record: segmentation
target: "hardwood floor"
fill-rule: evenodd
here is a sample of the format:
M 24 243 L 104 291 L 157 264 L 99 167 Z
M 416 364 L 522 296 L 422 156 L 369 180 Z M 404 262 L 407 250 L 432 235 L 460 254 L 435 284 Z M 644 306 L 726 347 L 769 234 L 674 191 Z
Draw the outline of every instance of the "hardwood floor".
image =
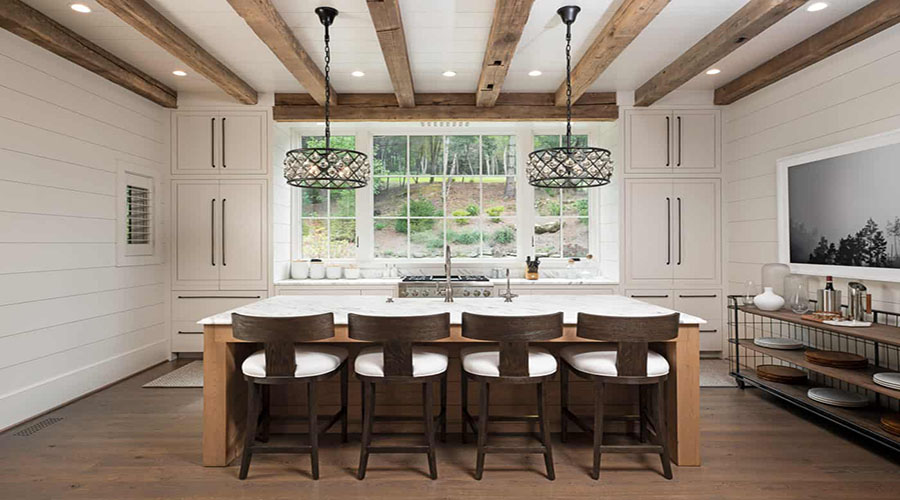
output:
M 605 455 L 599 483 L 587 476 L 591 463 L 591 439 L 573 434 L 569 444 L 554 443 L 557 481 L 545 479 L 542 456 L 489 455 L 483 481 L 474 481 L 475 446 L 460 444 L 454 434 L 438 450 L 439 480 L 428 480 L 425 455 L 373 455 L 365 481 L 357 481 L 355 474 L 359 455 L 358 436 L 352 436 L 349 444 L 341 445 L 336 434 L 322 439 L 320 481 L 310 481 L 308 456 L 256 455 L 246 482 L 237 480 L 237 465 L 226 468 L 200 467 L 201 389 L 141 389 L 142 384 L 177 366 L 168 362 L 68 406 L 0 435 L 0 499 L 132 499 L 171 498 L 200 499 L 253 498 L 332 499 L 359 498 L 393 500 L 400 498 L 434 499 L 631 498 L 726 498 L 730 499 L 833 498 L 896 499 L 900 486 L 900 460 L 877 452 L 815 420 L 810 420 L 756 391 L 723 388 L 701 390 L 703 468 L 674 468 L 674 480 L 667 481 L 660 476 L 658 456 Z M 15 436 L 16 432 L 51 416 L 63 419 L 28 436 Z

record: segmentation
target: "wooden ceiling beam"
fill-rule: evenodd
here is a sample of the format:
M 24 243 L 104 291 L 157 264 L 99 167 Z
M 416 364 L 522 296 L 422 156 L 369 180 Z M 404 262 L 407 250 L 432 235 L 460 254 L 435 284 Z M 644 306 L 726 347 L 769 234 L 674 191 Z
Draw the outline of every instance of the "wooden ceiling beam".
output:
M 232 97 L 244 104 L 256 104 L 258 100 L 257 92 L 239 77 L 144 0 L 97 0 L 98 3 L 194 70 L 215 84 Z
M 397 106 L 394 94 L 342 94 L 341 105 L 331 108 L 332 121 L 431 121 L 436 120 L 459 121 L 565 121 L 567 110 L 554 104 L 555 98 L 554 93 L 502 93 L 492 107 L 477 106 L 475 93 L 456 93 L 438 94 L 415 94 L 415 107 L 402 108 Z M 274 117 L 276 121 L 289 122 L 321 122 L 324 117 L 324 111 L 309 94 L 275 94 Z M 573 121 L 612 121 L 618 118 L 615 92 L 584 94 L 579 103 L 572 108 Z
M 476 106 L 489 107 L 495 105 L 500 93 L 512 59 L 530 13 L 534 0 L 496 0 L 491 28 L 476 92 Z
M 578 62 L 572 72 L 572 101 L 574 104 L 621 53 L 668 4 L 670 0 L 625 0 L 619 7 Z M 556 105 L 563 107 L 566 103 L 566 82 L 563 80 L 556 92 Z
M 408 52 L 399 4 L 399 0 L 367 0 L 367 5 L 378 37 L 385 63 L 389 72 L 397 103 L 402 107 L 411 107 L 415 106 L 413 79 L 410 66 Z
M 323 73 L 297 40 L 290 28 L 276 9 L 270 0 L 227 0 L 233 9 L 238 13 L 257 35 L 260 40 L 264 42 L 306 91 L 315 97 L 317 103 L 324 106 L 325 100 L 325 78 Z M 331 104 L 337 104 L 338 100 L 337 94 L 332 87 L 331 92 Z
M 0 26 L 17 35 L 147 99 L 167 108 L 177 108 L 177 92 L 172 89 L 72 31 L 19 0 L 5 0 L 0 3 Z
M 801 42 L 719 88 L 715 92 L 715 105 L 728 105 L 859 42 L 900 22 L 900 0 L 876 0 L 871 3 L 829 26 Z
M 635 91 L 635 106 L 649 106 L 701 73 L 733 51 L 804 4 L 808 0 L 750 0 L 748 3 L 665 68 L 645 83 Z

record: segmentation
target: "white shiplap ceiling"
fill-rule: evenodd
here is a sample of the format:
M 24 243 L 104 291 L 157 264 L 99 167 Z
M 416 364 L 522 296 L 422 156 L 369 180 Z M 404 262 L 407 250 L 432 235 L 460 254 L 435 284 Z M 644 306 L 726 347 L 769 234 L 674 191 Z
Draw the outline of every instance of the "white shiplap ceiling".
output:
M 416 92 L 475 92 L 493 14 L 494 0 L 400 0 Z M 337 92 L 388 93 L 393 91 L 365 0 L 272 0 L 304 48 L 318 61 L 323 59 L 322 28 L 313 10 L 320 5 L 331 5 L 341 11 L 332 30 L 332 80 Z M 157 9 L 259 92 L 304 92 L 303 88 L 224 0 L 148 0 Z M 634 90 L 744 5 L 749 0 L 673 0 L 595 82 L 590 91 Z M 583 8 L 573 28 L 573 65 L 623 0 L 536 0 L 502 90 L 509 92 L 553 92 L 565 78 L 564 29 L 555 12 L 560 6 L 575 3 Z M 92 14 L 78 14 L 68 7 L 70 0 L 25 0 L 31 6 L 179 91 L 219 91 L 216 87 L 92 0 L 79 0 L 93 9 Z M 727 82 L 873 0 L 829 0 L 829 8 L 812 14 L 802 7 L 716 64 L 723 72 L 715 76 L 699 75 L 682 88 L 693 90 L 711 90 Z M 183 68 L 189 76 L 176 78 L 171 71 Z M 458 75 L 449 79 L 441 74 L 450 69 Z M 365 72 L 364 78 L 350 76 L 356 70 Z M 538 77 L 527 76 L 534 69 L 544 73 Z

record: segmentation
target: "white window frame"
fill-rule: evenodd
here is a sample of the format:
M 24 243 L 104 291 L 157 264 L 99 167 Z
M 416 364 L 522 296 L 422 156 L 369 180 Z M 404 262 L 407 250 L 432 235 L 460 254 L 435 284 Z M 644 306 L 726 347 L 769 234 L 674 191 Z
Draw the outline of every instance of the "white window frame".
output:
M 156 264 L 161 263 L 161 229 L 160 218 L 162 213 L 161 200 L 161 183 L 158 171 L 152 168 L 123 160 L 117 160 L 116 200 L 117 208 L 116 266 L 132 266 Z M 150 193 L 150 242 L 146 244 L 129 244 L 127 240 L 127 189 L 129 185 L 147 189 Z
M 471 265 L 507 265 L 524 261 L 526 256 L 534 256 L 533 228 L 536 217 L 534 206 L 534 188 L 528 184 L 525 174 L 526 157 L 532 150 L 535 135 L 565 135 L 565 123 L 547 122 L 511 124 L 502 122 L 466 124 L 462 126 L 451 122 L 409 123 L 335 123 L 331 125 L 333 136 L 355 135 L 357 149 L 372 158 L 373 150 L 373 137 L 377 135 L 445 135 L 516 135 L 517 152 L 516 181 L 516 219 L 517 257 L 454 257 L 454 262 Z M 328 260 L 337 263 L 382 266 L 387 263 L 403 266 L 443 264 L 445 258 L 374 258 L 374 190 L 371 182 L 367 186 L 356 190 L 356 208 L 357 258 Z M 600 189 L 591 189 L 589 193 L 589 253 L 593 255 L 596 263 L 600 263 Z M 299 189 L 292 189 L 291 220 L 292 259 L 301 259 Z M 291 148 L 300 147 L 302 136 L 320 136 L 324 133 L 321 123 L 291 127 Z M 588 135 L 588 145 L 595 145 L 599 135 L 599 128 L 596 123 L 573 123 L 573 135 Z M 564 268 L 569 258 L 549 257 L 540 260 L 551 268 Z

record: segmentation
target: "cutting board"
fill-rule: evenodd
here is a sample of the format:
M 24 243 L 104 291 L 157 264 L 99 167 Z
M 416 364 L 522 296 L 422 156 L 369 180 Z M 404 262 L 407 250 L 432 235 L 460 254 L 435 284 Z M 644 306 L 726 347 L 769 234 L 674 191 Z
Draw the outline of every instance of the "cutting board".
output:
M 837 368 L 854 369 L 863 369 L 868 367 L 868 360 L 864 357 L 860 355 L 838 351 L 814 350 L 808 350 L 804 353 L 806 358 L 810 363 Z
M 765 364 L 756 366 L 757 376 L 762 379 L 774 382 L 790 384 L 796 384 L 805 383 L 807 380 L 807 374 L 801 370 L 790 367 L 777 365 Z

